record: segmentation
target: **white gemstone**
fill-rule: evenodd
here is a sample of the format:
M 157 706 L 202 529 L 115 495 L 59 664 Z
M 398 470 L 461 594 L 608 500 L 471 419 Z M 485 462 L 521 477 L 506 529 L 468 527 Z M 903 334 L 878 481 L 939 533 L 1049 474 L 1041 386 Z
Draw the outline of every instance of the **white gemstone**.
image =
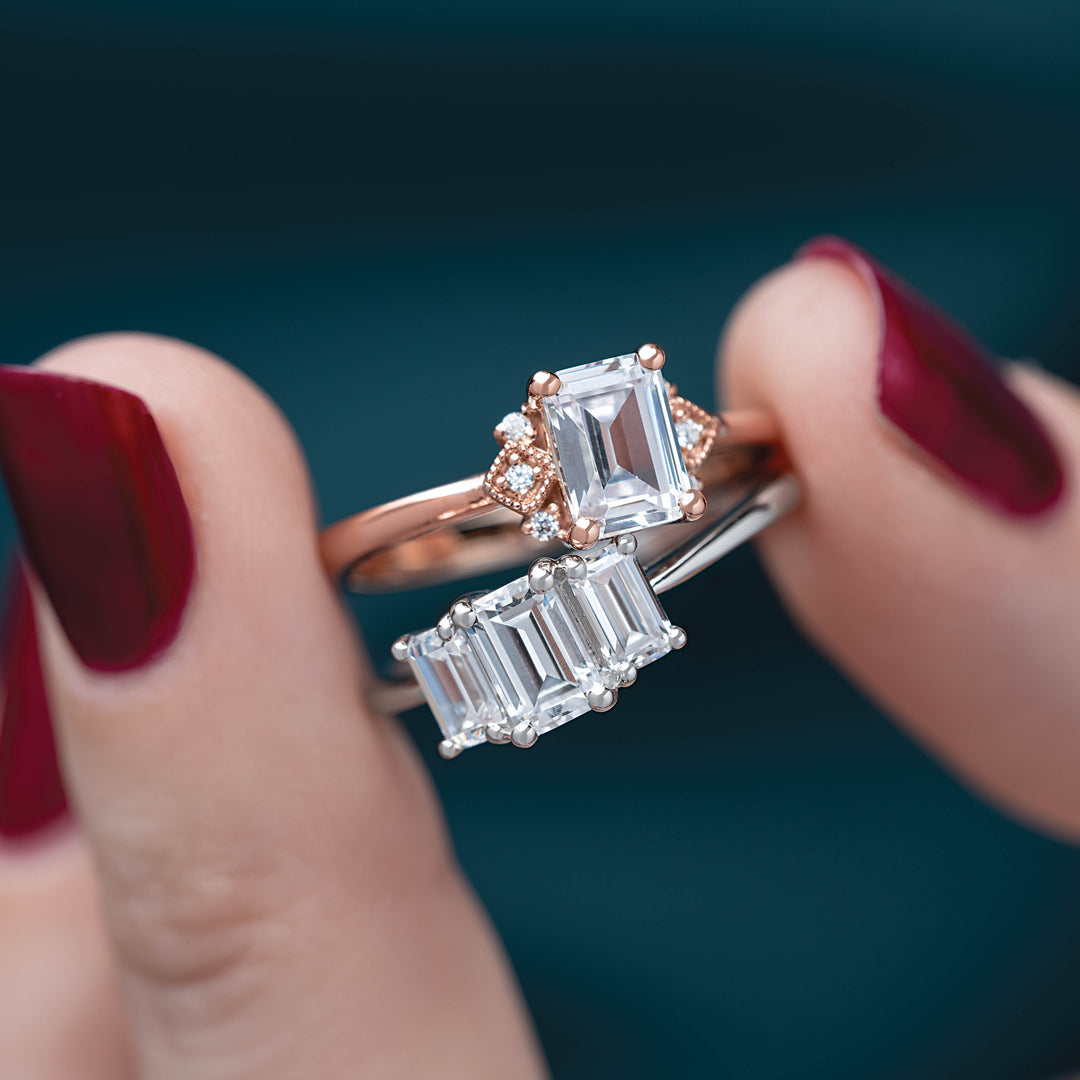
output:
M 535 469 L 531 466 L 519 463 L 511 466 L 506 470 L 506 478 L 508 487 L 515 492 L 523 494 L 531 490 L 535 482 Z
M 468 633 L 470 643 L 511 725 L 529 720 L 541 734 L 589 710 L 586 692 L 600 684 L 600 674 L 579 626 L 556 590 L 537 593 L 530 591 L 525 577 L 472 602 L 478 621 Z
M 634 353 L 560 371 L 561 390 L 542 400 L 546 424 L 551 437 L 553 454 L 572 519 L 589 518 L 601 523 L 601 538 L 682 519 L 679 497 L 690 488 L 690 479 L 676 439 L 667 392 L 661 372 L 643 368 Z
M 497 430 L 504 435 L 506 439 L 516 442 L 521 442 L 533 438 L 534 432 L 525 415 L 520 412 L 507 414 L 497 426 Z
M 671 651 L 669 633 L 671 625 L 634 556 L 620 553 L 614 543 L 586 556 L 587 576 L 579 580 L 564 579 L 556 586 L 574 607 L 579 620 L 586 629 L 588 642 L 606 669 L 611 669 L 627 662 L 641 668 Z
M 529 522 L 531 529 L 531 534 L 536 540 L 545 542 L 553 539 L 558 535 L 559 523 L 556 516 L 546 511 L 539 511 L 530 517 Z
M 503 722 L 503 716 L 485 673 L 479 664 L 466 633 L 457 631 L 449 641 L 443 641 L 435 629 L 414 636 L 409 643 L 408 662 L 445 738 L 458 748 L 466 748 L 485 741 L 484 728 L 489 722 Z
M 696 446 L 704 429 L 703 425 L 691 419 L 683 419 L 674 424 L 679 444 L 683 449 L 690 450 Z
M 587 576 L 575 580 L 560 570 L 553 588 L 537 594 L 524 577 L 471 602 L 477 621 L 466 630 L 456 630 L 447 642 L 433 629 L 409 638 L 408 661 L 449 745 L 460 750 L 485 741 L 487 724 L 504 730 L 529 723 L 540 735 L 590 710 L 589 695 L 628 681 L 624 672 L 644 667 L 672 649 L 672 627 L 633 555 L 621 553 L 615 543 L 608 543 L 583 558 Z

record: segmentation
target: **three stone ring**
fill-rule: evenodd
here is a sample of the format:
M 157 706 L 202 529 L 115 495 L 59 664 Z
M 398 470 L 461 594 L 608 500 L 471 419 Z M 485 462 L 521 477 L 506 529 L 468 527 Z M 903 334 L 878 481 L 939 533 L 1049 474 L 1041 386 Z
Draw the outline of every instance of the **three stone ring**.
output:
M 697 573 L 792 508 L 799 490 L 785 463 L 773 417 L 754 409 L 714 415 L 682 397 L 664 377 L 665 351 L 649 343 L 633 353 L 531 377 L 522 409 L 506 415 L 494 430 L 500 449 L 487 472 L 370 510 L 331 526 L 322 536 L 327 569 L 358 591 L 384 591 L 457 578 L 532 561 L 527 574 L 492 592 L 460 597 L 432 628 L 397 639 L 391 652 L 400 677 L 372 688 L 371 705 L 380 711 L 399 711 L 427 700 L 443 734 L 439 752 L 448 759 L 481 742 L 531 747 L 540 735 L 584 713 L 608 711 L 642 668 L 686 643 L 685 631 L 670 624 L 656 596 Z

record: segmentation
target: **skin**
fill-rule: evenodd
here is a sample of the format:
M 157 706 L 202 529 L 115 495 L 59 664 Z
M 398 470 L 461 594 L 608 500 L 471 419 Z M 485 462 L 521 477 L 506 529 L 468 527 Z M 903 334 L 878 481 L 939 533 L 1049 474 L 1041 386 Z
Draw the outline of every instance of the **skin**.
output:
M 541 1055 L 500 944 L 454 861 L 431 787 L 396 722 L 364 713 L 357 690 L 367 671 L 355 634 L 318 561 L 316 521 L 303 457 L 284 419 L 259 390 L 225 363 L 188 344 L 140 335 L 113 335 L 74 342 L 42 358 L 41 366 L 117 385 L 143 397 L 156 418 L 183 485 L 197 535 L 199 575 L 181 635 L 162 659 L 122 676 L 90 673 L 75 657 L 39 589 L 34 600 L 65 774 L 80 825 L 41 839 L 34 850 L 0 854 L 0 1059 L 34 1080 L 286 1078 L 294 1075 L 529 1079 L 546 1075 Z M 732 317 L 721 346 L 722 399 L 728 406 L 763 405 L 776 411 L 806 490 L 803 508 L 760 538 L 760 554 L 793 615 L 818 645 L 958 777 L 1000 808 L 1061 837 L 1080 838 L 1080 669 L 1072 652 L 1080 634 L 1080 506 L 1074 496 L 1034 523 L 1000 518 L 944 478 L 874 411 L 877 316 L 864 284 L 842 264 L 817 261 L 785 267 L 754 287 Z M 1042 419 L 1074 477 L 1080 463 L 1080 394 L 1046 375 L 1014 368 L 1009 380 Z

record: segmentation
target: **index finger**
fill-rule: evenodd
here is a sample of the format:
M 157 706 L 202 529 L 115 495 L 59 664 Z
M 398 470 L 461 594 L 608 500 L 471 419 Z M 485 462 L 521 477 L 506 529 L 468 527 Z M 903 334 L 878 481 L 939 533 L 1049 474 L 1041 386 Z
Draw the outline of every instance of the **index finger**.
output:
M 729 403 L 775 408 L 804 489 L 803 508 L 762 535 L 760 551 L 789 608 L 813 639 L 922 743 L 982 794 L 1034 823 L 1075 838 L 1080 836 L 1080 724 L 1080 671 L 1074 648 L 1080 637 L 1080 510 L 1072 481 L 1080 461 L 1080 395 L 1055 379 L 1013 367 L 998 371 L 967 336 L 925 300 L 849 247 L 833 244 L 826 258 L 801 259 L 765 279 L 743 301 L 724 336 L 720 370 Z

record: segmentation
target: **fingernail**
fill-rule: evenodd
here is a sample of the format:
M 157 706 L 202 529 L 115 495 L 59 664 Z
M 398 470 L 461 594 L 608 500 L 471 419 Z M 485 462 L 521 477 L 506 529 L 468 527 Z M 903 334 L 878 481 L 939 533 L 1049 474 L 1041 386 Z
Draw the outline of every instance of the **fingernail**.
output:
M 143 664 L 164 649 L 177 634 L 195 569 L 191 525 L 178 480 L 155 423 L 142 401 L 128 392 L 85 380 L 24 368 L 0 367 L 0 464 L 28 556 L 74 649 L 88 666 L 103 671 L 121 671 Z
M 67 803 L 61 779 L 40 662 L 29 587 L 20 565 L 16 564 L 9 586 L 2 638 L 3 688 L 3 709 L 0 721 L 0 836 L 9 839 L 21 839 L 42 830 L 65 814 Z
M 1057 453 L 1036 417 L 1004 382 L 993 359 L 969 334 L 911 286 L 882 267 L 858 247 L 834 236 L 812 240 L 797 253 L 799 258 L 835 258 L 847 263 L 863 277 L 878 299 L 883 322 L 879 356 L 878 399 L 882 414 L 976 497 L 1001 512 L 1016 516 L 1034 515 L 1049 509 L 1063 493 L 1063 471 Z

